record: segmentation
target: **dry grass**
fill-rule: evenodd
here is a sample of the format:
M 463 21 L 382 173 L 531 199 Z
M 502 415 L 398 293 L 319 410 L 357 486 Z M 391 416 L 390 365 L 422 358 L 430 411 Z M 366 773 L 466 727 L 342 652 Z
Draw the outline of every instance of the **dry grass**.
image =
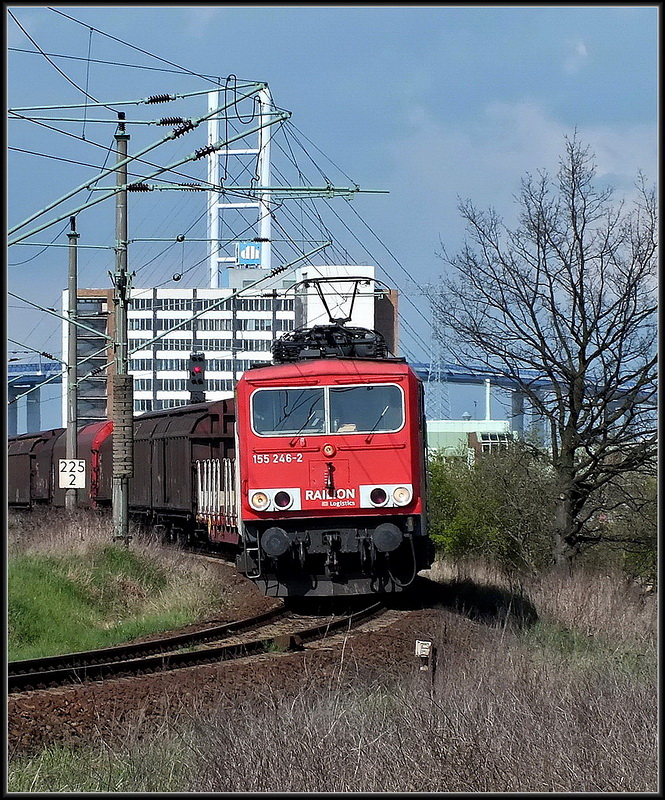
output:
M 242 702 L 221 692 L 213 705 L 192 699 L 188 709 L 177 708 L 157 730 L 144 721 L 128 727 L 124 746 L 106 750 L 108 761 L 103 777 L 90 790 L 240 793 L 323 792 L 562 792 L 658 792 L 657 596 L 647 596 L 617 576 L 580 573 L 567 580 L 549 575 L 517 585 L 480 564 L 451 567 L 436 563 L 428 577 L 459 586 L 485 588 L 488 594 L 526 599 L 538 616 L 523 626 L 510 626 L 508 616 L 494 615 L 494 623 L 473 622 L 442 612 L 440 628 L 431 630 L 432 639 L 439 645 L 436 672 L 418 672 L 415 664 L 388 679 L 378 671 L 372 681 L 351 658 L 342 659 L 326 686 L 313 675 L 303 675 L 299 684 L 275 691 L 257 675 L 256 696 Z M 20 766 L 23 781 L 37 791 L 47 783 L 32 780 L 41 767 L 38 762 Z M 474 629 L 473 642 L 455 631 Z M 77 757 L 99 759 L 99 751 Z
M 193 704 L 168 726 L 168 737 L 176 737 L 182 763 L 180 792 L 337 792 L 511 792 L 656 792 L 658 788 L 658 710 L 655 598 L 642 599 L 619 582 L 600 579 L 595 596 L 593 576 L 579 575 L 569 584 L 543 578 L 531 586 L 532 600 L 542 619 L 530 628 L 477 624 L 473 644 L 459 632 L 469 628 L 445 613 L 431 637 L 440 644 L 436 672 L 420 672 L 414 667 L 389 680 L 379 674 L 373 682 L 360 677 L 360 665 L 346 658 L 325 686 L 304 675 L 300 685 L 277 691 L 262 683 L 253 699 L 241 702 L 220 692 L 216 706 Z M 494 587 L 500 576 L 477 569 L 474 576 Z M 470 568 L 457 574 L 459 581 L 470 581 Z
M 527 599 L 535 607 L 539 620 L 575 631 L 586 636 L 601 636 L 619 645 L 626 644 L 651 648 L 656 644 L 658 625 L 658 594 L 647 594 L 636 584 L 618 571 L 611 574 L 580 570 L 568 577 L 556 573 L 540 575 L 515 581 L 485 563 L 469 561 L 453 564 L 437 560 L 430 571 L 421 573 L 438 582 L 460 583 L 470 582 L 477 586 L 498 588 Z
M 237 705 L 220 698 L 219 710 L 198 709 L 172 727 L 169 735 L 177 733 L 190 770 L 183 792 L 567 792 L 656 791 L 658 758 L 655 685 L 599 670 L 580 674 L 554 661 L 536 663 L 526 651 L 508 645 L 497 650 L 486 650 L 470 664 L 461 651 L 448 659 L 432 684 L 416 675 L 391 685 L 358 686 L 347 673 L 344 688 L 302 687 L 297 694 L 270 694 L 264 699 Z

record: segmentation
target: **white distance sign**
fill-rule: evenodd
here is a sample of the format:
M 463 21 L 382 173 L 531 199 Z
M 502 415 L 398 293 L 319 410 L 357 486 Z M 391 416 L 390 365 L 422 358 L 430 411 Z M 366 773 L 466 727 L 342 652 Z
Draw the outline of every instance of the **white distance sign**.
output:
M 59 488 L 85 488 L 86 484 L 86 475 L 85 460 L 81 459 L 59 459 Z

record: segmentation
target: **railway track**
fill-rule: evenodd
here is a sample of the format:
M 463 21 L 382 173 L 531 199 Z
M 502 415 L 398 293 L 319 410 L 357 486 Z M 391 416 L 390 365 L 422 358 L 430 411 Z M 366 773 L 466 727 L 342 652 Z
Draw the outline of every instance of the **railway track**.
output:
M 67 684 L 170 670 L 267 653 L 303 649 L 305 644 L 324 639 L 330 634 L 352 628 L 365 621 L 382 613 L 387 609 L 382 602 L 375 602 L 354 612 L 335 616 L 327 614 L 314 617 L 297 614 L 282 606 L 259 615 L 234 622 L 144 643 L 136 643 L 110 648 L 43 658 L 9 662 L 8 667 L 8 693 L 13 693 L 50 688 Z

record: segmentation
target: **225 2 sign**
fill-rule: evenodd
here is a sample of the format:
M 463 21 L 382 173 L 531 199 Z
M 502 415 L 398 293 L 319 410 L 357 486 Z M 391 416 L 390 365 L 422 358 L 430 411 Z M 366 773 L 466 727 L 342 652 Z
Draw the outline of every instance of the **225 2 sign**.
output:
M 85 460 L 81 459 L 59 459 L 58 463 L 59 477 L 59 487 L 67 489 L 70 488 L 85 488 L 86 484 L 86 475 Z

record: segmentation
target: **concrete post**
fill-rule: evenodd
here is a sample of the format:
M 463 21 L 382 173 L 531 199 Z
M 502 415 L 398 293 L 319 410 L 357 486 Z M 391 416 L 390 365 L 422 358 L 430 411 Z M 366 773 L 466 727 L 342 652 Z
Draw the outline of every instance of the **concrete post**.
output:
M 27 408 L 26 432 L 37 432 L 41 430 L 40 401 L 40 388 L 35 388 L 26 398 Z
M 77 404 L 78 400 L 77 383 L 77 333 L 75 321 L 77 314 L 77 251 L 76 242 L 79 236 L 75 229 L 75 217 L 70 218 L 69 247 L 68 282 L 68 313 L 69 317 L 68 332 L 67 375 L 67 416 L 66 439 L 66 458 L 72 460 L 77 458 L 77 431 L 78 425 Z M 65 493 L 65 508 L 70 511 L 75 509 L 77 505 L 77 488 L 66 488 Z
M 17 436 L 18 420 L 18 403 L 15 398 L 16 398 L 19 392 L 17 389 L 8 388 L 8 436 Z
M 513 390 L 511 398 L 511 429 L 516 432 L 521 440 L 524 436 L 524 393 L 520 390 Z

